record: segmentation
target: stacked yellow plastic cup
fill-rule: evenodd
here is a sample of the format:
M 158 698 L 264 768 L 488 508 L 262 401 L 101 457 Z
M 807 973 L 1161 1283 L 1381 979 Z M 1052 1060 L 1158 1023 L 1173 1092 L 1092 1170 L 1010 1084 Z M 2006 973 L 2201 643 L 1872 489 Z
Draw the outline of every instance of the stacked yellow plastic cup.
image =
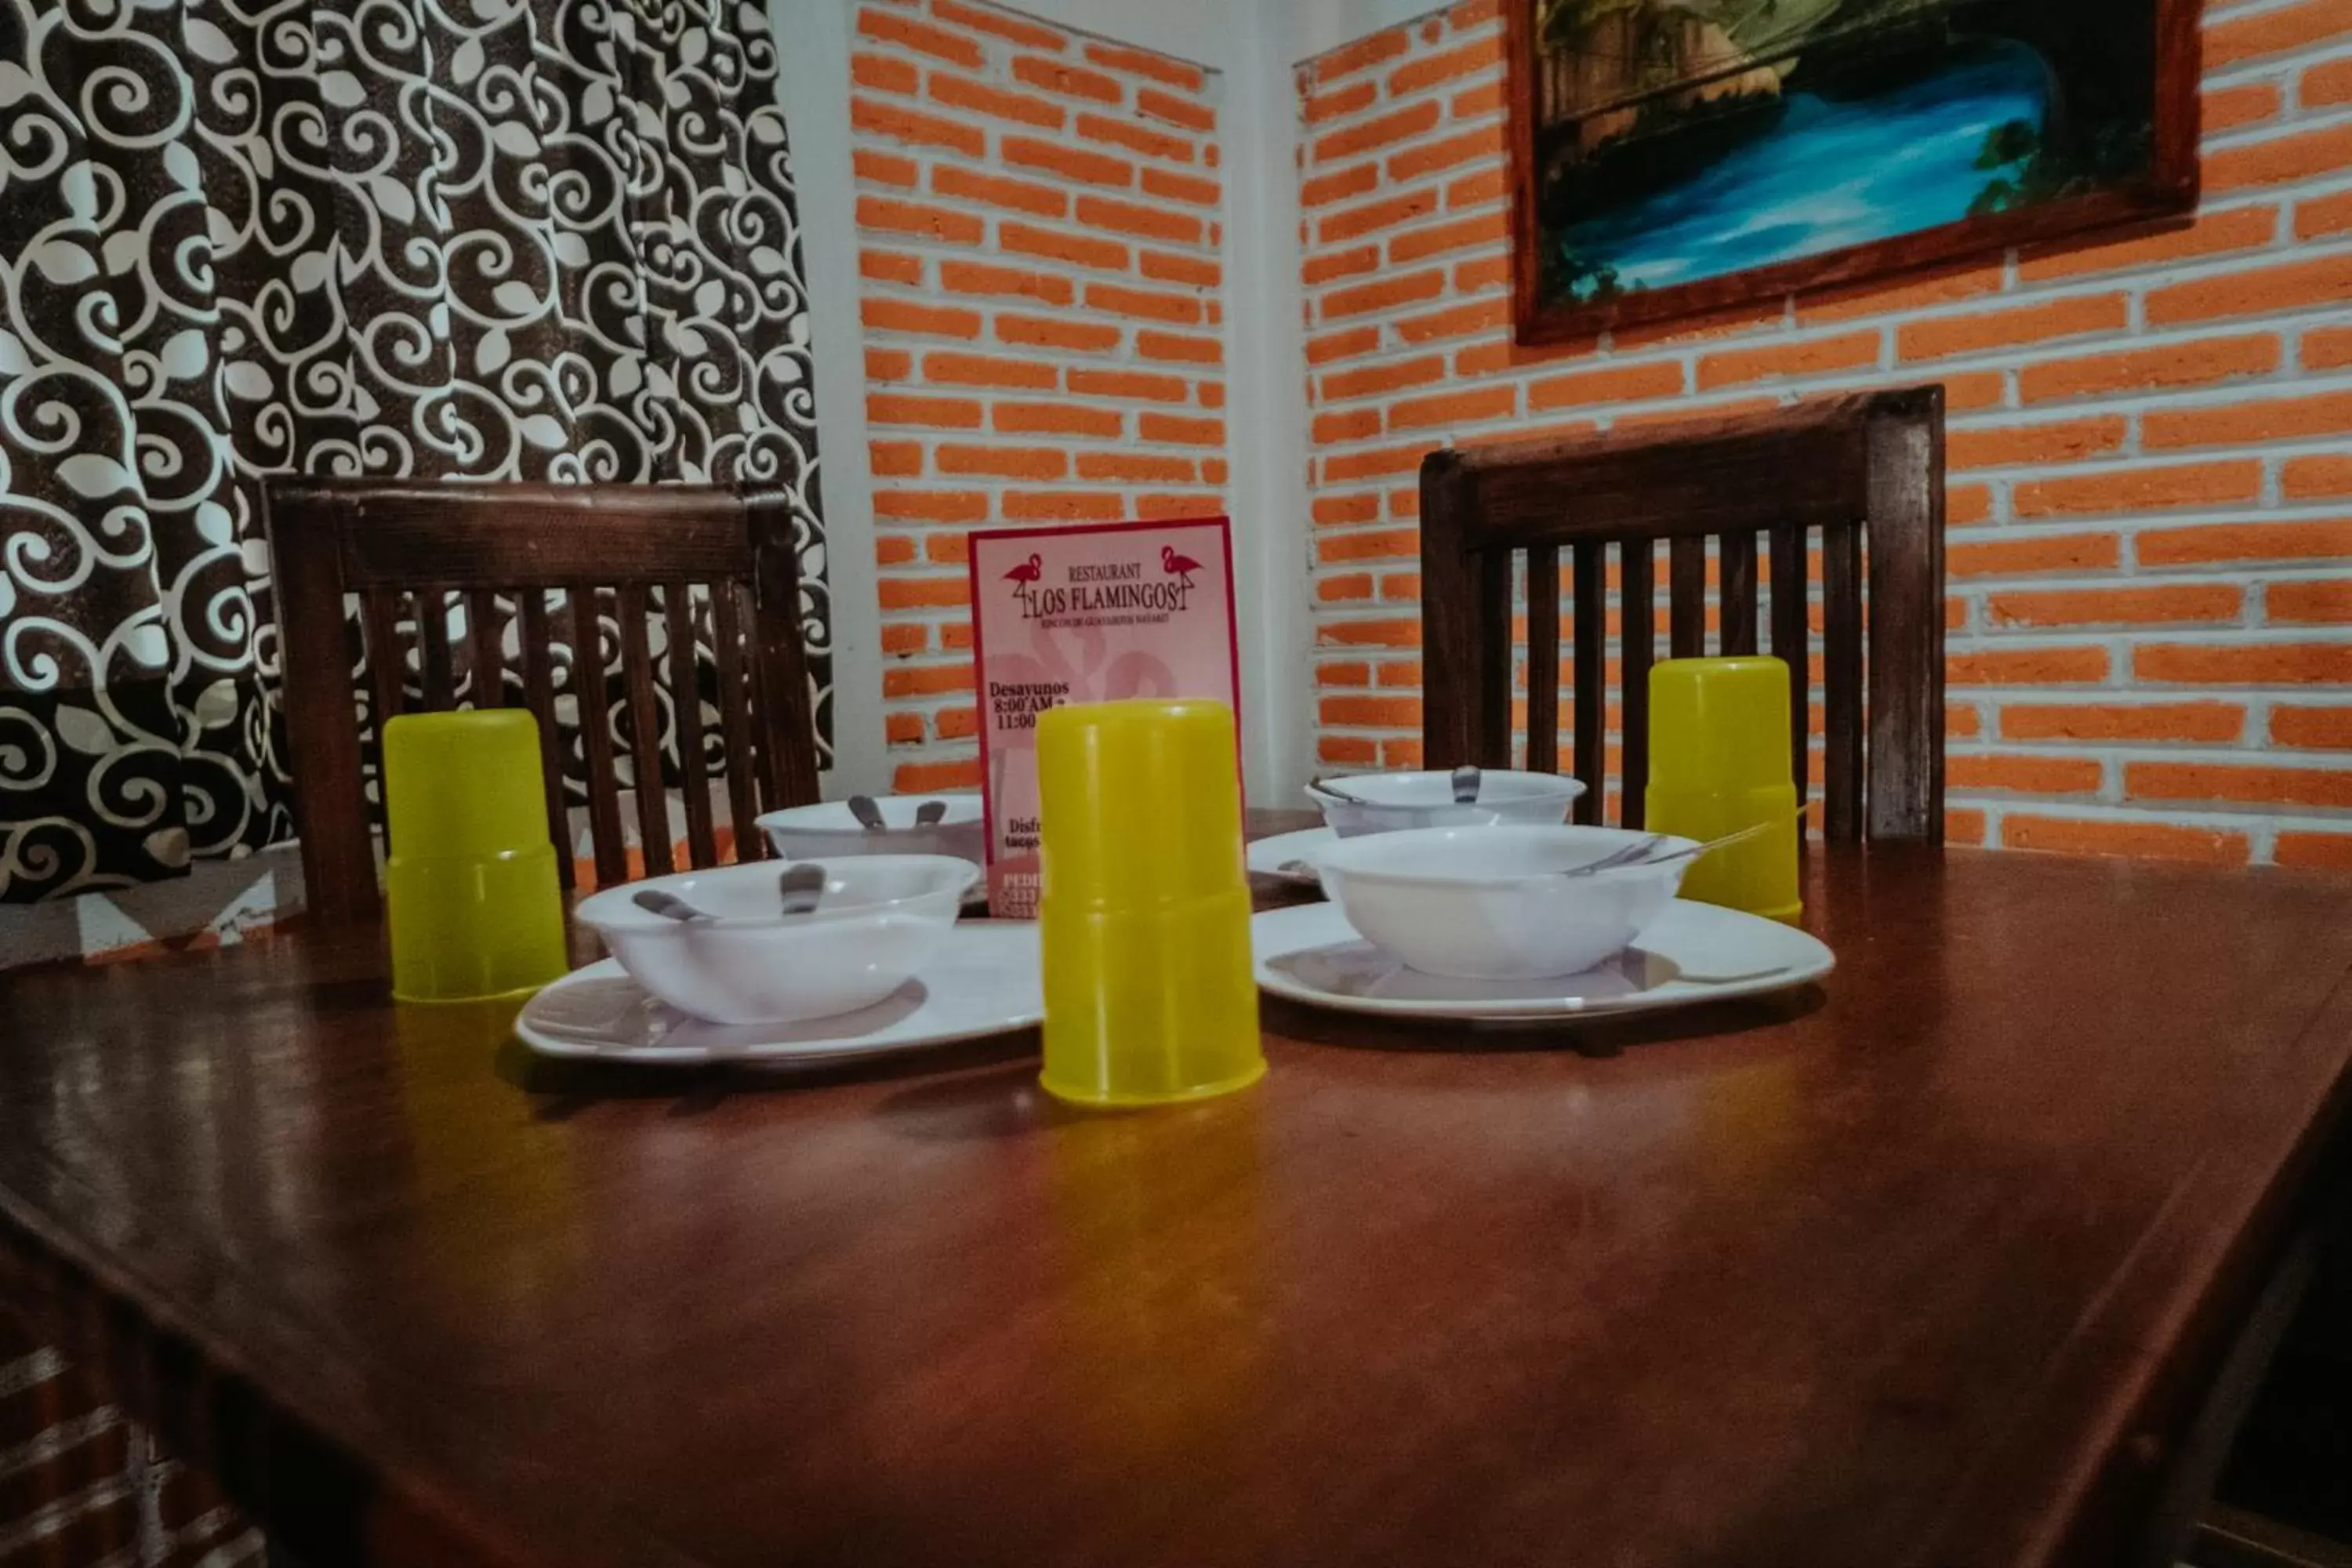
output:
M 1234 713 L 1214 701 L 1138 700 L 1059 707 L 1040 715 L 1036 736 L 1042 830 L 1041 933 L 1045 1005 L 1043 1087 L 1061 1100 L 1097 1107 L 1139 1106 L 1207 1097 L 1244 1088 L 1265 1073 L 1250 946 L 1251 900 L 1244 861 Z
M 390 850 L 385 871 L 394 995 L 397 1000 L 433 1002 L 472 1000 L 533 990 L 563 974 L 568 967 L 562 896 L 544 802 L 537 725 L 530 713 L 519 710 L 413 714 L 394 718 L 383 728 L 383 778 Z
M 1779 658 L 1681 658 L 1655 664 L 1650 673 L 1650 770 L 1644 806 L 1647 829 L 1705 841 L 1765 822 L 1786 822 L 1784 826 L 1701 858 L 1691 866 L 1682 885 L 1682 896 L 1789 921 L 1800 916 L 1797 804 L 1791 763 L 1789 669 Z

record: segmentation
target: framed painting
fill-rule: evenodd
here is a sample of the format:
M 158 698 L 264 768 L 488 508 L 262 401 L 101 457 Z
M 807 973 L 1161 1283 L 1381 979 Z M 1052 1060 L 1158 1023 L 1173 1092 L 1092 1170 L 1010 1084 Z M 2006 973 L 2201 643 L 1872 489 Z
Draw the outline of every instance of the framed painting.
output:
M 1506 0 L 1517 336 L 1531 343 L 1721 307 L 2102 226 L 2156 219 L 2193 208 L 2197 192 L 2198 0 Z

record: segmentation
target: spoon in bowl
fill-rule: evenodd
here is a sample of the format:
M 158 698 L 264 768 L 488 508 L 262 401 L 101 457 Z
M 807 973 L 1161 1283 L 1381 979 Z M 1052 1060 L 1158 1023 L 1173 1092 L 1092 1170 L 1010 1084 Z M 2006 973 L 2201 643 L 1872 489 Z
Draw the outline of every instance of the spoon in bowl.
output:
M 947 802 L 936 799 L 924 802 L 917 809 L 914 819 L 915 826 L 919 827 L 928 827 L 939 825 L 947 814 L 948 806 Z
M 820 904 L 828 879 L 821 864 L 803 863 L 786 868 L 779 880 L 782 913 L 788 916 L 813 912 Z M 682 922 L 716 920 L 713 915 L 672 894 L 656 889 L 645 889 L 633 895 L 633 902 L 649 912 Z
M 863 795 L 851 795 L 845 802 L 847 808 L 855 819 L 867 831 L 878 831 L 886 828 L 887 823 L 877 803 L 869 796 Z
M 1345 803 L 1363 806 L 1370 806 L 1378 804 L 1325 779 L 1318 778 L 1309 781 L 1308 788 Z
M 789 916 L 811 913 L 819 906 L 827 884 L 827 875 L 823 866 L 817 863 L 800 863 L 786 868 L 779 879 L 782 914 Z
M 647 889 L 635 893 L 632 901 L 638 907 L 656 915 L 683 922 L 717 918 L 681 899 L 658 889 Z
M 1820 803 L 1809 802 L 1790 816 L 1775 817 L 1697 845 L 1660 855 L 1650 853 L 1665 839 L 1664 835 L 1652 835 L 1598 861 L 1557 873 L 1562 877 L 1576 878 L 1617 868 L 1662 865 L 1697 858 L 1804 819 Z

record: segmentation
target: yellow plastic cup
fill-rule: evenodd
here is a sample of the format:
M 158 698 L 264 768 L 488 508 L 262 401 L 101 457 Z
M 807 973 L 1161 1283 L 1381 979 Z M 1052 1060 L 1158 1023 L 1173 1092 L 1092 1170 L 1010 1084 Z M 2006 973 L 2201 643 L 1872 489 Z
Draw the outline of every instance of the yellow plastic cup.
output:
M 1682 896 L 1793 922 L 1803 910 L 1799 886 L 1797 799 L 1791 765 L 1789 667 L 1776 657 L 1668 659 L 1650 670 L 1650 776 L 1644 799 L 1647 829 L 1705 841 L 1768 821 L 1786 821 L 1780 828 L 1701 858 L 1691 866 L 1681 887 Z
M 1088 1107 L 1131 1107 L 1195 1100 L 1243 1089 L 1265 1073 L 1250 940 L 1251 900 L 1244 861 L 1234 713 L 1217 701 L 1137 700 L 1057 707 L 1040 715 L 1035 734 L 1040 790 L 1042 885 L 1039 910 L 1045 1005 L 1043 1087 L 1061 1100 Z
M 537 725 L 528 711 L 499 710 L 400 716 L 384 725 L 383 769 L 389 848 L 386 893 L 394 997 L 409 1003 L 472 1001 L 535 990 L 564 973 L 568 966 L 562 895 L 544 801 Z

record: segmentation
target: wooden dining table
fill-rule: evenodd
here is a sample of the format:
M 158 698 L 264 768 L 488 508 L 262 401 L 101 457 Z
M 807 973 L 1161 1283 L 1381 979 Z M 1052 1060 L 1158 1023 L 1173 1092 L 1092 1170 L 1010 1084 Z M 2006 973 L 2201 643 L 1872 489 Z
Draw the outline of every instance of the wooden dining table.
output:
M 2179 1483 L 2213 1448 L 2286 1253 L 2327 1173 L 2352 1061 L 2352 882 L 2294 872 L 1911 848 L 1809 851 L 1804 921 L 1839 958 L 1824 983 L 1757 1001 L 1565 1028 L 1390 1024 L 1268 1004 L 1265 1079 L 1233 1097 L 1139 1114 L 1083 1114 L 1040 1093 L 1034 1034 L 828 1072 L 680 1071 L 538 1060 L 509 1037 L 510 1005 L 394 1005 L 377 933 L 290 933 L 209 954 L 0 980 L 0 1301 L 109 1377 L 116 1396 L 310 1564 L 723 1565 L 1696 1564 L 1874 1568 L 2131 1562 L 2179 1510 Z

